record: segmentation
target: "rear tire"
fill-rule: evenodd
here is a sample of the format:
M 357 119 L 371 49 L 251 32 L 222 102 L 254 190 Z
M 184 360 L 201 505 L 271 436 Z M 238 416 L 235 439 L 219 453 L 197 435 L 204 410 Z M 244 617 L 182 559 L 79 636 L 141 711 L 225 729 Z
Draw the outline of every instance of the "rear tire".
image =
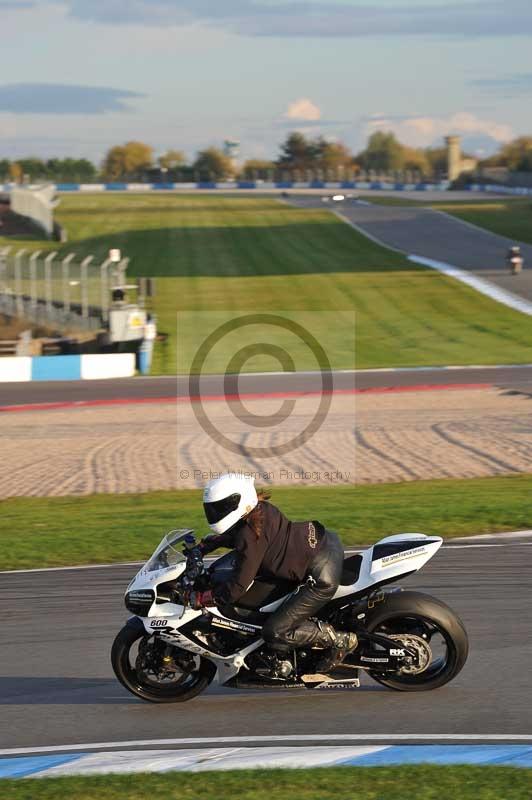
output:
M 409 626 L 420 624 L 434 627 L 446 644 L 446 661 L 428 667 L 425 671 L 414 675 L 395 673 L 381 673 L 374 671 L 367 672 L 378 683 L 398 691 L 413 692 L 432 690 L 443 686 L 455 678 L 464 666 L 468 655 L 468 637 L 462 622 L 452 609 L 440 600 L 421 593 L 407 591 L 386 594 L 383 602 L 378 604 L 367 614 L 366 623 L 368 632 L 381 632 L 385 634 L 391 630 L 397 633 L 402 631 L 407 632 Z
M 150 639 L 141 622 L 133 620 L 123 627 L 114 640 L 111 653 L 111 661 L 116 677 L 123 686 L 134 695 L 146 701 L 157 703 L 165 703 L 184 702 L 195 697 L 205 690 L 213 680 L 216 670 L 214 664 L 206 659 L 200 658 L 199 668 L 190 674 L 191 679 L 176 685 L 162 685 L 158 687 L 141 679 L 130 660 L 130 651 L 134 644 L 141 639 Z

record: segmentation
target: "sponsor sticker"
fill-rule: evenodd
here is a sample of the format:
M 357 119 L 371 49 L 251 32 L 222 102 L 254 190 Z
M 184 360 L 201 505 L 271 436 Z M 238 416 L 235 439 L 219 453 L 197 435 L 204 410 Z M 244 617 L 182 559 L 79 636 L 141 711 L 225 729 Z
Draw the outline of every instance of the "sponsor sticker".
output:
M 316 548 L 318 541 L 314 524 L 311 522 L 309 522 L 308 535 L 308 543 L 311 548 L 314 549 Z
M 360 683 L 359 679 L 354 679 L 347 682 L 334 681 L 321 683 L 313 687 L 315 690 L 338 689 L 357 689 L 360 687 Z
M 400 561 L 404 559 L 421 555 L 426 552 L 426 546 L 421 546 L 405 551 L 401 552 L 388 556 L 384 556 L 381 560 L 383 566 Z
M 389 658 L 378 658 L 361 656 L 360 659 L 361 661 L 375 663 L 389 663 Z

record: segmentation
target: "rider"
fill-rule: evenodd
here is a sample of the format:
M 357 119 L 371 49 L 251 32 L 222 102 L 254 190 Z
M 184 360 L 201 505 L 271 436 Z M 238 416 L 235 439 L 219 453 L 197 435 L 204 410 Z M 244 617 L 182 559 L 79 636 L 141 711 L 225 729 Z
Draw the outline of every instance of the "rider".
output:
M 509 249 L 507 253 L 507 261 L 513 274 L 517 274 L 520 272 L 523 265 L 523 260 L 520 246 L 516 245 L 512 245 Z
M 337 534 L 326 530 L 319 521 L 290 522 L 277 507 L 268 502 L 269 494 L 261 492 L 257 495 L 253 479 L 240 474 L 228 473 L 210 481 L 205 487 L 203 501 L 207 521 L 214 534 L 203 539 L 199 546 L 204 555 L 222 546 L 234 549 L 237 561 L 236 569 L 229 580 L 213 591 L 195 593 L 195 606 L 235 604 L 246 592 L 257 575 L 288 580 L 302 584 L 267 620 L 262 631 L 263 638 L 272 648 L 282 653 L 305 646 L 315 646 L 329 649 L 327 655 L 317 667 L 321 671 L 341 662 L 358 645 L 357 634 L 337 631 L 331 625 L 312 618 L 334 595 L 340 582 L 344 557 L 343 547 Z

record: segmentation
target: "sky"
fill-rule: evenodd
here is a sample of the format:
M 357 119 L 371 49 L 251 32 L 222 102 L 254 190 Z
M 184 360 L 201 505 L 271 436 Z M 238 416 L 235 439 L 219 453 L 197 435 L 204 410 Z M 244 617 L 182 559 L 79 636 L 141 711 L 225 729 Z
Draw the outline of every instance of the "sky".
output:
M 466 151 L 486 156 L 515 136 L 532 133 L 532 0 L 211 0 L 0 0 L 0 157 L 87 157 L 99 164 L 109 146 L 134 139 L 151 143 L 157 155 L 170 148 L 182 150 L 190 157 L 205 146 L 220 145 L 227 138 L 241 141 L 241 159 L 276 157 L 279 144 L 291 129 L 344 142 L 355 151 L 362 149 L 368 135 L 375 130 L 393 130 L 404 143 L 414 146 L 438 145 L 447 133 L 462 134 Z

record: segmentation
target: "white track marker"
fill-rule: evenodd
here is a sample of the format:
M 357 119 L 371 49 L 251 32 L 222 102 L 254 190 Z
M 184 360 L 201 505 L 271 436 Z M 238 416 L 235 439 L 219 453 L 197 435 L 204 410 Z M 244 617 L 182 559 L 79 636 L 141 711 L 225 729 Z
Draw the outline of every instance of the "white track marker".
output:
M 532 743 L 532 734 L 379 734 L 307 734 L 263 736 L 208 737 L 188 738 L 135 740 L 115 742 L 106 742 L 22 748 L 0 749 L 0 756 L 11 756 L 41 753 L 70 752 L 120 748 L 139 748 L 157 746 L 217 745 L 222 744 L 243 745 L 250 744 L 268 745 L 282 742 L 289 743 L 313 742 L 325 746 L 327 742 L 351 742 L 355 743 L 372 742 L 392 743 L 399 742 L 471 742 L 484 743 L 495 742 L 510 743 L 517 742 Z
M 453 541 L 466 542 L 471 542 L 491 539 L 504 540 L 508 541 L 517 540 L 521 538 L 532 538 L 532 530 L 524 530 L 522 531 L 516 531 L 500 533 L 492 533 L 462 537 L 458 537 Z
M 415 255 L 408 255 L 408 260 L 432 268 L 440 273 L 458 280 L 474 289 L 480 293 L 504 305 L 522 313 L 531 316 L 532 314 L 532 302 L 522 297 L 500 287 L 484 278 L 478 276 L 478 274 L 461 269 L 447 263 Z

